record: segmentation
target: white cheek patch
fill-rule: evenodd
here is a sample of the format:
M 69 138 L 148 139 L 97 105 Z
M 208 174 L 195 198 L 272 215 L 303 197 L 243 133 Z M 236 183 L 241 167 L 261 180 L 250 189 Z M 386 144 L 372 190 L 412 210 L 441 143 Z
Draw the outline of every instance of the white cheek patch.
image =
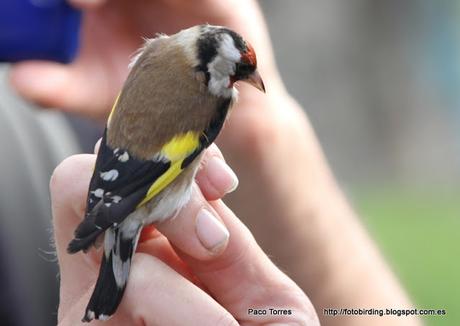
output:
M 222 34 L 221 39 L 220 47 L 219 47 L 218 51 L 220 55 L 228 60 L 233 62 L 237 62 L 240 60 L 241 56 L 240 52 L 235 46 L 233 38 L 230 35 L 226 34 Z
M 220 46 L 218 50 L 218 54 L 208 65 L 208 69 L 210 76 L 208 87 L 211 93 L 217 96 L 231 97 L 233 94 L 233 89 L 230 85 L 230 76 L 234 75 L 236 62 L 240 61 L 241 55 L 237 48 L 235 47 L 234 42 L 230 35 L 222 34 L 220 41 Z
M 215 95 L 222 95 L 223 91 L 224 91 L 228 88 L 230 81 L 229 76 L 233 74 L 235 69 L 235 65 L 231 62 L 224 59 L 217 55 L 214 60 L 208 64 L 208 70 L 210 74 L 210 78 L 209 82 L 208 87 L 211 93 Z

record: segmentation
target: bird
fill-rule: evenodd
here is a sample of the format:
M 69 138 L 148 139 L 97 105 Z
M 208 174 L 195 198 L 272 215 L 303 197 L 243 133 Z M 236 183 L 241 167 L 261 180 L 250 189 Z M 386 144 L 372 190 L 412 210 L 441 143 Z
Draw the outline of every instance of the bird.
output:
M 184 29 L 173 35 L 158 34 L 154 39 L 144 39 L 144 44 L 132 57 L 127 78 L 113 106 L 104 130 L 88 192 L 84 218 L 74 231 L 74 238 L 68 243 L 67 252 L 72 255 L 80 251 L 85 253 L 93 247 L 103 247 L 101 263 L 97 280 L 82 321 L 106 320 L 115 314 L 123 296 L 127 283 L 132 260 L 143 227 L 172 218 L 189 201 L 195 176 L 205 149 L 213 143 L 223 127 L 233 103 L 237 100 L 238 94 L 235 84 L 240 81 L 246 82 L 265 93 L 265 87 L 257 68 L 257 61 L 254 49 L 241 35 L 226 27 L 203 24 Z

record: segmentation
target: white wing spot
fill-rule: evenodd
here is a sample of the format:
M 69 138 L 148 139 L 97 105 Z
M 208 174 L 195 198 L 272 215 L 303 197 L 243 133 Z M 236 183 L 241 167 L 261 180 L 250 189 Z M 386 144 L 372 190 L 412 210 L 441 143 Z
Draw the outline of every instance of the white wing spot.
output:
M 114 154 L 117 154 L 119 150 L 119 148 L 115 148 L 113 151 Z
M 105 203 L 106 208 L 107 207 L 110 207 L 112 203 Z
M 118 157 L 118 160 L 121 162 L 127 162 L 129 159 L 129 154 L 126 152 L 123 153 L 123 154 Z
M 105 321 L 111 318 L 111 316 L 102 314 L 100 315 L 99 315 L 98 319 L 104 321 Z
M 119 174 L 118 170 L 114 169 L 113 169 L 106 172 L 102 172 L 100 173 L 100 177 L 105 181 L 114 181 L 118 178 Z
M 155 154 L 154 154 L 152 158 L 152 161 L 157 162 L 163 162 L 167 163 L 168 162 L 168 158 L 160 152 L 159 152 Z
M 104 190 L 100 188 L 97 189 L 92 192 L 94 196 L 98 198 L 102 198 L 104 194 Z
M 95 318 L 95 314 L 94 311 L 90 310 L 89 309 L 86 315 L 87 319 L 92 320 Z
M 111 197 L 111 198 L 114 204 L 115 203 L 119 203 L 122 199 L 122 197 L 120 196 L 114 195 L 116 196 Z

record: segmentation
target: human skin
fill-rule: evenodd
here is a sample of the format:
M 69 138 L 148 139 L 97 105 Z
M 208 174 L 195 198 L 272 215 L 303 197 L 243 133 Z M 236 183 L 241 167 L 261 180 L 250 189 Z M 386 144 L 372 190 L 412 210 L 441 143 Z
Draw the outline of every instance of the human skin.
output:
M 216 146 L 207 151 L 196 180 L 200 187 L 195 187 L 191 201 L 183 208 L 175 218 L 157 225 L 158 231 L 145 232 L 134 258 L 126 291 L 119 308 L 113 318 L 103 325 L 257 325 L 319 325 L 316 313 L 308 298 L 299 287 L 272 263 L 257 244 L 249 231 L 219 199 L 234 187 L 234 175 L 225 163 Z M 79 325 L 98 273 L 101 251 L 91 251 L 85 255 L 81 253 L 71 256 L 66 252 L 66 247 L 83 215 L 87 190 L 95 161 L 95 155 L 82 154 L 70 157 L 60 164 L 53 174 L 50 185 L 52 198 L 53 220 L 56 248 L 60 269 L 60 302 L 58 314 L 58 325 Z M 199 226 L 199 214 L 204 210 L 218 219 L 218 229 L 206 223 L 204 228 Z M 249 309 L 271 309 L 291 310 L 290 314 L 274 314 L 258 315 L 249 313 Z M 207 246 L 216 239 L 214 247 Z
M 236 30 L 252 43 L 258 56 L 259 68 L 267 89 L 266 96 L 240 84 L 240 98 L 218 140 L 219 146 L 241 182 L 238 190 L 226 198 L 226 202 L 252 231 L 260 245 L 289 276 L 306 292 L 316 308 L 323 325 L 416 325 L 420 322 L 414 318 L 390 318 L 354 316 L 328 317 L 323 315 L 323 308 L 361 307 L 370 308 L 409 308 L 413 306 L 348 204 L 332 175 L 305 113 L 285 90 L 276 68 L 267 31 L 260 10 L 255 1 L 184 0 L 140 1 L 110 0 L 73 0 L 74 5 L 85 8 L 81 53 L 75 62 L 68 66 L 51 63 L 29 62 L 16 65 L 11 72 L 11 81 L 21 95 L 46 107 L 54 107 L 101 120 L 106 118 L 111 105 L 127 74 L 127 59 L 140 44 L 138 35 L 153 36 L 156 32 L 173 33 L 183 28 L 203 22 L 224 25 Z M 32 76 L 44 76 L 38 80 Z

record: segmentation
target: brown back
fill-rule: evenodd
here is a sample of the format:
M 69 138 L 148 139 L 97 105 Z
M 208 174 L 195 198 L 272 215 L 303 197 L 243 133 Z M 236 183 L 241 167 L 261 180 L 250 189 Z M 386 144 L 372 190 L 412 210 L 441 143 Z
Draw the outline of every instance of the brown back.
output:
M 142 159 L 149 159 L 168 141 L 175 135 L 189 131 L 202 131 L 207 127 L 216 111 L 219 102 L 218 98 L 209 93 L 204 81 L 204 75 L 195 71 L 194 67 L 185 54 L 181 45 L 177 43 L 174 37 L 160 38 L 148 43 L 144 51 L 132 69 L 125 83 L 119 98 L 117 106 L 112 115 L 108 132 L 108 144 L 112 147 L 129 148 L 130 153 Z

